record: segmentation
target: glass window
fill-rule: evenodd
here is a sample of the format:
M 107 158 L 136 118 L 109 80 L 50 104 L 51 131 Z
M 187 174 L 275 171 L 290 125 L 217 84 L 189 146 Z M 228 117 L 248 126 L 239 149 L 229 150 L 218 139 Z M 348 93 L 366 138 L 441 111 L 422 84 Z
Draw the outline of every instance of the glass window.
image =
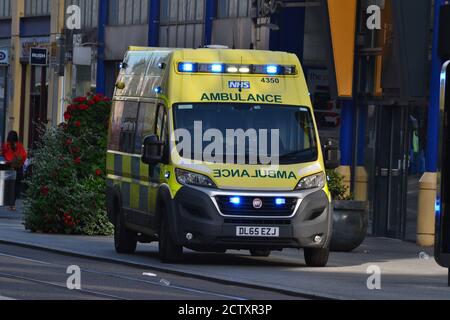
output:
M 0 0 L 0 18 L 7 18 L 11 17 L 11 0 Z
M 205 0 L 169 0 L 161 2 L 161 16 L 160 39 L 160 47 L 185 47 L 192 48 L 199 47 L 203 42 L 204 12 Z
M 174 107 L 174 117 L 175 129 L 186 129 L 194 138 L 195 134 L 195 122 L 201 122 L 203 133 L 212 128 L 219 131 L 224 139 L 224 143 L 221 154 L 227 151 L 230 141 L 226 141 L 228 130 L 255 130 L 258 139 L 266 139 L 268 146 L 272 146 L 271 136 L 276 129 L 279 134 L 279 158 L 280 164 L 287 164 L 304 163 L 316 161 L 318 156 L 318 143 L 312 115 L 308 108 L 297 106 L 285 106 L 238 104 L 180 104 Z M 245 143 L 245 158 L 250 158 L 252 150 L 249 143 Z M 242 155 L 239 150 L 241 146 L 234 142 L 234 155 Z M 201 155 L 191 155 L 190 159 L 202 159 Z M 211 143 L 205 140 L 202 151 Z M 277 156 L 277 150 L 270 150 L 271 155 Z M 195 150 L 193 144 L 190 150 Z M 185 153 L 183 157 L 190 158 Z M 265 136 L 260 137 L 262 131 Z
M 148 21 L 148 0 L 109 0 L 109 16 L 108 21 L 109 25 L 131 25 L 146 24 Z
M 138 123 L 136 136 L 135 143 L 135 153 L 138 154 L 140 153 L 143 142 L 146 137 L 155 133 L 156 111 L 156 103 L 141 103 L 139 109 Z
M 160 141 L 165 142 L 167 139 L 167 123 L 165 107 L 163 105 L 159 105 L 158 109 L 158 113 L 156 125 L 156 134 L 160 140 Z
M 138 102 L 125 102 L 122 117 L 122 121 L 120 131 L 120 142 L 119 144 L 121 152 L 130 153 L 134 153 L 135 136 L 137 127 L 138 107 Z
M 124 105 L 124 101 L 114 101 L 111 113 L 110 124 L 109 137 L 108 141 L 109 141 L 108 149 L 112 151 L 120 151 L 120 135 Z
M 50 15 L 50 0 L 26 0 L 25 3 L 25 16 L 39 16 Z
M 134 151 L 136 129 L 137 125 L 138 109 L 138 102 L 126 101 L 128 102 L 120 101 L 114 101 L 111 118 L 109 145 L 109 149 L 115 151 L 119 151 L 127 153 L 133 153 Z
M 218 17 L 221 19 L 233 18 L 242 17 L 249 17 L 250 15 L 251 4 L 250 0 L 220 0 L 218 8 Z

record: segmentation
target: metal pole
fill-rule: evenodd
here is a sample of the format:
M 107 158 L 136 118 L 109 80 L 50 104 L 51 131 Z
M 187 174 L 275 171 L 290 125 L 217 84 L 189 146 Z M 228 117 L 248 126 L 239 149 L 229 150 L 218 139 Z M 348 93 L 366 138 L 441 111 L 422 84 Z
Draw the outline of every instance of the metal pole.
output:
M 109 2 L 106 0 L 100 0 L 99 3 L 98 33 L 97 66 L 96 89 L 97 93 L 105 94 L 106 84 L 105 71 L 106 73 L 105 66 L 105 59 L 104 55 L 105 51 L 105 28 L 107 24 Z
M 206 0 L 206 6 L 205 31 L 204 29 L 205 39 L 204 44 L 209 45 L 213 44 L 212 43 L 212 32 L 213 20 L 215 19 L 217 11 L 217 0 Z
M 159 41 L 160 19 L 160 10 L 161 0 L 152 0 L 148 3 L 150 3 L 149 8 L 149 17 L 148 22 L 149 26 L 148 35 L 148 45 L 151 47 L 158 47 L 159 45 Z

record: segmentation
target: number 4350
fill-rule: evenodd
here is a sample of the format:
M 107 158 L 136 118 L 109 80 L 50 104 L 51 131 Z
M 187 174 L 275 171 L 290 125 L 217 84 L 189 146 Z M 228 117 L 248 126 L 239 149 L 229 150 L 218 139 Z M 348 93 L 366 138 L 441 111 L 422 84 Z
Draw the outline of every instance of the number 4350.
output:
M 261 82 L 264 83 L 274 84 L 278 84 L 280 83 L 280 79 L 276 78 L 262 78 Z

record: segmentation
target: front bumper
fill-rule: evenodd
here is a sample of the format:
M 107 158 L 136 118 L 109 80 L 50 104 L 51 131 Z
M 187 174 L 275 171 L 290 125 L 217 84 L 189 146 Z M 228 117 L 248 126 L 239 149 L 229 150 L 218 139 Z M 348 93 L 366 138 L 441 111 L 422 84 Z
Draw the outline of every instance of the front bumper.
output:
M 171 229 L 175 232 L 174 238 L 179 244 L 191 249 L 202 251 L 213 251 L 227 249 L 261 249 L 280 250 L 286 248 L 320 248 L 327 247 L 330 239 L 332 218 L 329 199 L 323 190 L 315 190 L 299 192 L 280 193 L 219 191 L 195 187 L 183 187 L 176 195 L 173 208 L 175 228 Z M 265 196 L 294 197 L 298 198 L 298 202 L 293 213 L 289 216 L 285 217 L 226 216 L 222 214 L 214 198 L 219 195 L 234 196 L 267 197 Z M 279 237 L 275 238 L 268 238 L 240 237 L 236 236 L 236 229 L 243 226 L 260 227 L 278 227 L 280 232 Z M 314 239 L 319 234 L 323 240 L 319 243 L 315 243 Z M 194 236 L 192 240 L 187 240 L 186 233 L 190 233 Z

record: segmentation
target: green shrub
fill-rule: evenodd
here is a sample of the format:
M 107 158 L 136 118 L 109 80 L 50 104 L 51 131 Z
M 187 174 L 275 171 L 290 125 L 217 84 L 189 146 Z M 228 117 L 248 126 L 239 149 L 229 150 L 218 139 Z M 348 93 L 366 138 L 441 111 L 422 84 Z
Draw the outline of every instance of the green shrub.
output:
M 33 154 L 32 168 L 32 177 L 25 181 L 28 186 L 26 193 L 25 210 L 25 225 L 27 229 L 38 232 L 95 235 L 112 235 L 113 227 L 108 221 L 106 213 L 106 199 L 105 194 L 106 186 L 105 177 L 107 132 L 108 122 L 111 106 L 110 100 L 100 95 L 88 95 L 87 97 L 75 98 L 65 114 L 65 123 L 56 128 L 49 128 L 42 133 L 41 140 Z
M 328 186 L 330 192 L 333 200 L 351 200 L 353 199 L 353 195 L 349 193 L 349 188 L 343 183 L 344 177 L 338 173 L 334 170 L 327 170 Z

